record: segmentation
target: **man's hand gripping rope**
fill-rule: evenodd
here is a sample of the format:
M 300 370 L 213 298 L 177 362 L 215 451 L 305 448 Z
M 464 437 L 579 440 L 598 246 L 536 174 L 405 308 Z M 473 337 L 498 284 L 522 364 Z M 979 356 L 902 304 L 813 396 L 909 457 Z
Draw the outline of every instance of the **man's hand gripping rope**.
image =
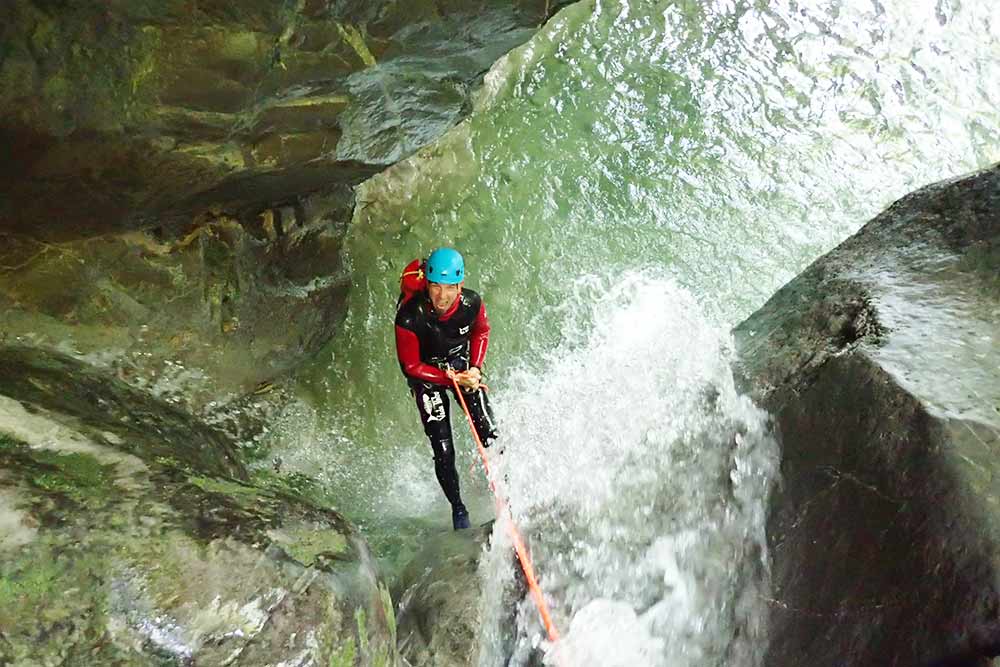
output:
M 474 391 L 480 388 L 482 376 L 480 369 L 472 367 L 465 371 L 459 372 L 450 369 L 447 371 L 448 377 L 462 387 L 470 391 Z

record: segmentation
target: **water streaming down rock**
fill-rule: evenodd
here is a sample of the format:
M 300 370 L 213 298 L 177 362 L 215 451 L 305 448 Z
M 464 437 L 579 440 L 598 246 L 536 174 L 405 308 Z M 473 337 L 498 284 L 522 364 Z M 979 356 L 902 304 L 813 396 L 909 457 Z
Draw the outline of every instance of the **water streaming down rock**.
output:
M 595 276 L 580 280 L 570 306 L 588 322 L 570 321 L 564 345 L 517 369 L 501 402 L 506 445 L 503 455 L 494 455 L 517 520 L 529 537 L 544 584 L 565 636 L 546 664 L 599 665 L 757 665 L 762 644 L 766 581 L 764 506 L 776 466 L 777 446 L 766 434 L 765 415 L 735 391 L 729 366 L 727 337 L 705 318 L 693 297 L 664 278 L 638 272 L 613 281 Z M 514 665 L 525 665 L 544 634 L 528 598 L 520 606 L 515 637 L 511 639 L 502 597 L 512 574 L 506 533 L 499 526 L 481 573 L 492 584 L 482 601 L 486 628 L 480 665 L 499 665 L 512 652 Z
M 343 330 L 312 369 L 307 395 L 316 405 L 315 438 L 302 443 L 299 418 L 290 420 L 288 447 L 279 433 L 274 444 L 292 468 L 320 472 L 334 493 L 377 535 L 395 536 L 401 523 L 437 516 L 447 524 L 428 465 L 429 453 L 393 358 L 390 321 L 398 272 L 413 257 L 445 242 L 462 248 L 469 260 L 469 285 L 484 294 L 495 325 L 488 371 L 496 388 L 507 386 L 510 368 L 560 344 L 572 282 L 583 274 L 614 275 L 638 266 L 657 266 L 692 293 L 712 320 L 732 326 L 818 255 L 832 247 L 893 198 L 946 172 L 958 173 L 1000 157 L 997 60 L 990 56 L 999 22 L 993 5 L 975 3 L 921 15 L 906 4 L 800 3 L 797 11 L 729 4 L 582 2 L 561 12 L 531 42 L 494 65 L 472 116 L 439 141 L 362 185 L 345 247 L 352 284 Z
M 463 248 L 470 260 L 469 285 L 485 294 L 495 326 L 489 369 L 509 441 L 511 490 L 520 514 L 556 496 L 530 485 L 549 474 L 522 442 L 556 450 L 556 471 L 596 456 L 582 486 L 564 491 L 574 512 L 591 520 L 564 534 L 555 512 L 528 520 L 543 557 L 564 555 L 546 575 L 575 651 L 599 655 L 623 644 L 586 641 L 588 623 L 637 627 L 632 664 L 643 664 L 650 651 L 673 664 L 754 664 L 750 622 L 763 580 L 749 577 L 757 559 L 769 456 L 759 416 L 731 391 L 724 356 L 696 354 L 687 341 L 715 341 L 707 348 L 725 350 L 719 334 L 761 304 L 774 290 L 894 198 L 945 173 L 962 172 L 1000 157 L 996 33 L 1000 20 L 992 2 L 915 9 L 908 3 L 800 3 L 793 9 L 732 3 L 612 2 L 583 2 L 562 12 L 531 42 L 494 66 L 473 116 L 438 142 L 362 185 L 347 244 L 353 286 L 345 328 L 311 382 L 321 436 L 292 452 L 295 465 L 325 471 L 331 489 L 395 550 L 397 526 L 423 520 L 444 528 L 446 514 L 430 474 L 429 453 L 392 359 L 389 321 L 398 271 L 411 258 L 443 242 Z M 578 354 L 610 344 L 601 323 L 618 312 L 613 308 L 596 317 L 589 307 L 637 267 L 652 267 L 665 312 L 688 324 L 639 364 L 624 351 L 617 361 L 671 387 L 689 382 L 698 369 L 719 391 L 714 413 L 699 390 L 652 393 L 645 384 L 629 399 L 615 370 L 598 386 L 570 371 Z M 614 484 L 641 506 L 687 501 L 680 525 L 655 533 L 654 522 L 633 521 L 628 503 L 603 502 Z M 620 409 L 614 416 L 628 437 L 592 433 L 581 421 L 604 405 L 575 392 L 573 381 Z M 518 644 L 505 643 L 495 617 L 486 644 L 494 660 L 508 648 L 522 656 L 537 628 L 525 607 Z M 631 589 L 597 567 L 621 555 L 650 590 Z M 662 580 L 672 557 L 693 601 Z M 735 466 L 755 464 L 744 486 L 718 483 Z M 491 510 L 480 481 L 465 480 L 481 517 Z M 552 401 L 569 397 L 574 408 L 568 422 L 550 419 Z M 563 384 L 550 394 L 527 378 L 547 376 Z M 706 314 L 700 319 L 670 305 L 694 303 Z M 626 334 L 644 340 L 638 322 L 627 322 Z M 619 293 L 623 314 L 639 301 Z M 757 499 L 757 505 L 732 501 L 739 491 Z M 669 537 L 654 554 L 656 540 L 641 530 Z M 694 553 L 713 565 L 697 570 Z

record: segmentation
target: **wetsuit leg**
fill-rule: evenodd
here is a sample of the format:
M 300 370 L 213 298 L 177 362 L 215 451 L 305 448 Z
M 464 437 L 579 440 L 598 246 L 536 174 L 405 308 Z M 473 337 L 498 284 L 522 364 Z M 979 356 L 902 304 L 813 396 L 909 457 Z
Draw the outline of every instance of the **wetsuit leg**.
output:
M 484 446 L 488 447 L 493 439 L 497 438 L 499 434 L 497 430 L 493 413 L 488 401 L 487 393 L 482 388 L 473 392 L 463 390 L 463 394 L 477 433 Z M 461 355 L 449 359 L 449 366 L 456 371 L 466 371 L 469 367 L 469 360 Z
M 481 388 L 473 392 L 462 392 L 473 421 L 476 431 L 486 448 L 491 444 L 491 441 L 499 436 L 492 410 L 489 404 L 487 392 Z
M 445 496 L 455 509 L 464 508 L 460 494 L 459 479 L 455 465 L 455 456 L 450 423 L 450 403 L 445 388 L 421 384 L 414 386 L 414 393 L 424 430 L 430 441 L 434 455 L 435 473 Z

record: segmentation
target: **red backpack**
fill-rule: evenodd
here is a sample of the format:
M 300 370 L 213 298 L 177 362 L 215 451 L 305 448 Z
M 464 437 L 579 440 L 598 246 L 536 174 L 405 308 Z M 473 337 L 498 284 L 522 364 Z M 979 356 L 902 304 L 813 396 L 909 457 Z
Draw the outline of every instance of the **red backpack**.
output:
M 415 295 L 424 292 L 427 286 L 426 276 L 424 270 L 424 264 L 423 260 L 418 258 L 411 261 L 405 268 L 400 278 L 400 296 L 398 302 L 400 305 L 405 302 Z

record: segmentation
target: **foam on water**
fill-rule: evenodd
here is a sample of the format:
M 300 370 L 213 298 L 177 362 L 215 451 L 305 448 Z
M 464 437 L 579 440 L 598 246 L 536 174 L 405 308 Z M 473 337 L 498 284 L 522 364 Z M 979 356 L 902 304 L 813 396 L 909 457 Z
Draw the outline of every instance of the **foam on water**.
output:
M 693 294 L 710 318 L 732 327 L 760 306 L 775 290 L 895 198 L 924 183 L 995 161 L 1000 155 L 996 48 L 999 23 L 995 2 L 938 3 L 919 8 L 902 0 L 878 3 L 850 0 L 781 3 L 679 2 L 672 0 L 589 0 L 571 5 L 493 67 L 471 115 L 441 139 L 362 184 L 344 247 L 345 274 L 352 280 L 345 320 L 333 342 L 298 374 L 316 417 L 277 428 L 266 443 L 294 469 L 319 475 L 341 507 L 371 535 L 374 524 L 385 522 L 390 536 L 402 519 L 423 518 L 447 528 L 451 516 L 433 477 L 430 450 L 395 359 L 392 320 L 400 270 L 411 260 L 442 244 L 460 248 L 466 258 L 470 288 L 483 293 L 494 325 L 486 367 L 499 410 L 510 397 L 512 368 L 548 373 L 543 356 L 570 333 L 589 331 L 591 312 L 576 313 L 580 299 L 563 299 L 577 275 L 656 266 Z M 456 446 L 461 457 L 470 451 L 465 425 L 455 420 Z M 478 481 L 466 477 L 467 457 L 462 462 L 463 490 L 475 504 Z M 622 382 L 607 378 L 600 392 L 621 392 Z M 489 500 L 472 510 L 474 521 L 488 512 Z M 635 361 L 624 351 L 620 364 Z M 575 289 L 593 289 L 585 279 Z
M 765 506 L 777 462 L 777 447 L 766 431 L 766 416 L 736 391 L 729 364 L 729 337 L 704 317 L 695 299 L 668 279 L 635 272 L 615 281 L 591 277 L 579 280 L 561 346 L 536 363 L 523 365 L 498 404 L 505 442 L 503 454 L 495 453 L 502 489 L 510 498 L 516 520 L 530 541 L 542 583 L 565 638 L 556 647 L 548 646 L 530 600 L 521 600 L 515 637 L 510 637 L 504 599 L 514 581 L 508 542 L 498 526 L 491 552 L 481 568 L 488 583 L 482 609 L 485 620 L 481 665 L 498 665 L 512 652 L 515 664 L 529 664 L 535 646 L 546 651 L 546 664 L 597 665 L 758 665 L 764 645 L 763 608 L 767 584 Z
M 505 433 L 507 488 L 532 544 L 573 664 L 755 665 L 764 646 L 760 598 L 766 582 L 763 516 L 776 453 L 759 412 L 732 387 L 726 330 L 758 308 L 777 288 L 895 199 L 922 184 L 992 163 L 1000 156 L 997 2 L 811 1 L 793 3 L 679 2 L 671 0 L 589 0 L 566 7 L 530 41 L 494 65 L 473 114 L 437 142 L 361 185 L 344 249 L 352 287 L 341 332 L 302 379 L 316 414 L 288 420 L 271 435 L 288 468 L 319 476 L 337 506 L 362 525 L 377 554 L 404 557 L 450 524 L 450 513 L 434 479 L 429 448 L 394 357 L 392 317 L 400 269 L 439 244 L 460 248 L 468 261 L 469 287 L 484 294 L 494 326 L 486 369 Z M 521 599 L 515 618 L 509 612 L 515 574 L 500 535 L 483 565 L 486 593 L 482 660 L 492 666 L 513 652 L 515 665 L 530 662 L 541 634 L 532 605 Z M 466 476 L 472 448 L 460 418 L 453 421 L 464 495 L 477 523 L 491 515 L 482 479 Z M 621 274 L 638 266 L 656 267 L 660 274 Z

